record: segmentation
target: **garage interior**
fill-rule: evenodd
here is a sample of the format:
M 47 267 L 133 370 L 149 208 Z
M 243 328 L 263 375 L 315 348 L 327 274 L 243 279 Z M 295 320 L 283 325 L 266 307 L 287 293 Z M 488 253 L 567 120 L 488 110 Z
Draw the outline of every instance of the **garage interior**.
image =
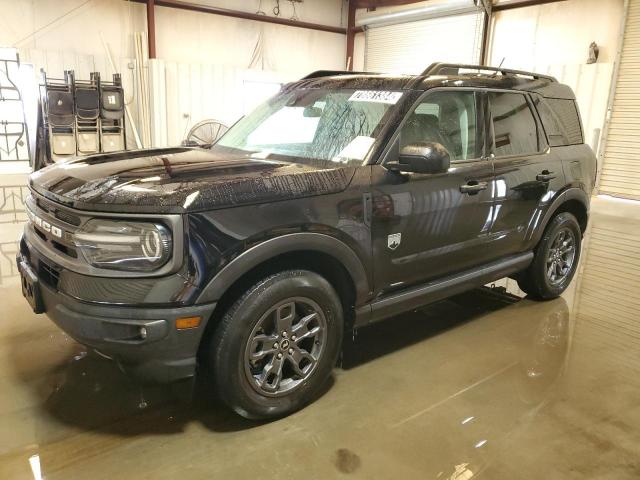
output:
M 5 304 L 0 329 L 0 479 L 143 478 L 295 478 L 574 479 L 640 479 L 640 328 L 638 320 L 640 281 L 640 0 L 195 0 L 14 0 L 1 2 L 0 39 L 0 296 Z M 28 178 L 36 162 L 41 92 L 100 77 L 102 88 L 121 88 L 123 104 L 115 122 L 77 123 L 71 128 L 101 136 L 103 151 L 109 134 L 127 150 L 175 146 L 190 142 L 212 143 L 230 126 L 287 84 L 317 70 L 418 74 L 435 62 L 498 66 L 552 75 L 575 91 L 586 142 L 598 157 L 597 180 L 577 275 L 561 298 L 535 303 L 509 278 L 359 330 L 345 340 L 340 364 L 319 400 L 280 421 L 248 421 L 196 394 L 190 382 L 156 386 L 137 382 L 99 354 L 76 342 L 43 315 L 34 314 L 22 296 L 15 258 L 27 214 Z M 82 153 L 78 143 L 71 154 L 58 145 L 57 161 Z

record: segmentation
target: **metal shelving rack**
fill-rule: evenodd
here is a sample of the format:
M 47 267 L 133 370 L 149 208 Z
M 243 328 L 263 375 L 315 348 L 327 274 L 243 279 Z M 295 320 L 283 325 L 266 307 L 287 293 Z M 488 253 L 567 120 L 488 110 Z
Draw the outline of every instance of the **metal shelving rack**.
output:
M 30 161 L 29 137 L 22 96 L 13 75 L 19 71 L 20 61 L 18 54 L 16 53 L 15 59 L 0 59 L 0 111 L 4 113 L 5 118 L 0 118 L 0 161 Z

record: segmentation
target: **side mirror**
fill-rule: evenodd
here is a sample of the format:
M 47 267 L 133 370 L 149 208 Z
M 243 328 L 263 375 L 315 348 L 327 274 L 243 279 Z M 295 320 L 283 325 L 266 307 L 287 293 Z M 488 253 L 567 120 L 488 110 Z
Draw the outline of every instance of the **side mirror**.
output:
M 450 164 L 450 155 L 444 146 L 439 143 L 431 142 L 423 142 L 406 145 L 400 150 L 398 162 L 390 162 L 384 165 L 391 170 L 395 171 L 419 173 L 430 174 L 442 173 L 448 171 Z

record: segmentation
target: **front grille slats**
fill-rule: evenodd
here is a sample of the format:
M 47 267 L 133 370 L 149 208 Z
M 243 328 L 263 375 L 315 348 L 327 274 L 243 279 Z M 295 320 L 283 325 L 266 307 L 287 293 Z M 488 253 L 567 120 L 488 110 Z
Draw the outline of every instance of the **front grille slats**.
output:
M 36 202 L 37 207 L 41 210 L 52 215 L 59 220 L 76 227 L 81 225 L 81 218 L 77 215 L 62 208 L 49 203 L 43 200 L 38 198 Z
M 41 199 L 37 199 L 36 202 L 37 206 L 42 210 L 46 212 L 49 212 L 49 206 L 43 201 Z
M 82 220 L 78 216 L 64 210 L 56 209 L 54 214 L 56 218 L 68 224 L 76 226 L 80 226 Z
M 54 245 L 52 246 L 62 253 L 73 258 L 77 258 L 77 253 L 76 249 L 66 245 L 64 245 L 54 240 L 51 240 L 51 244 Z
M 60 276 L 60 272 L 53 267 L 44 262 L 45 261 L 39 260 L 39 277 L 47 284 L 52 288 L 57 289 Z

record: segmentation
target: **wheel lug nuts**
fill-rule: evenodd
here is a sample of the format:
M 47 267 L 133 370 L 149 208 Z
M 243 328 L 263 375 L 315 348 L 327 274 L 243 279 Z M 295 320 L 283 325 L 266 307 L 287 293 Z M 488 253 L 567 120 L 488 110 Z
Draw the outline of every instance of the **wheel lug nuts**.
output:
M 278 359 L 281 359 L 282 357 L 282 353 L 278 353 L 277 356 Z
M 292 348 L 288 350 L 288 352 L 291 356 L 294 352 L 294 351 Z
M 287 336 L 287 332 L 285 331 L 286 332 L 282 332 L 282 337 L 286 338 Z
M 291 338 L 291 340 L 295 341 L 296 339 L 296 335 L 292 335 Z
M 275 349 L 279 348 L 279 344 L 278 343 L 274 343 L 273 346 L 274 350 Z

